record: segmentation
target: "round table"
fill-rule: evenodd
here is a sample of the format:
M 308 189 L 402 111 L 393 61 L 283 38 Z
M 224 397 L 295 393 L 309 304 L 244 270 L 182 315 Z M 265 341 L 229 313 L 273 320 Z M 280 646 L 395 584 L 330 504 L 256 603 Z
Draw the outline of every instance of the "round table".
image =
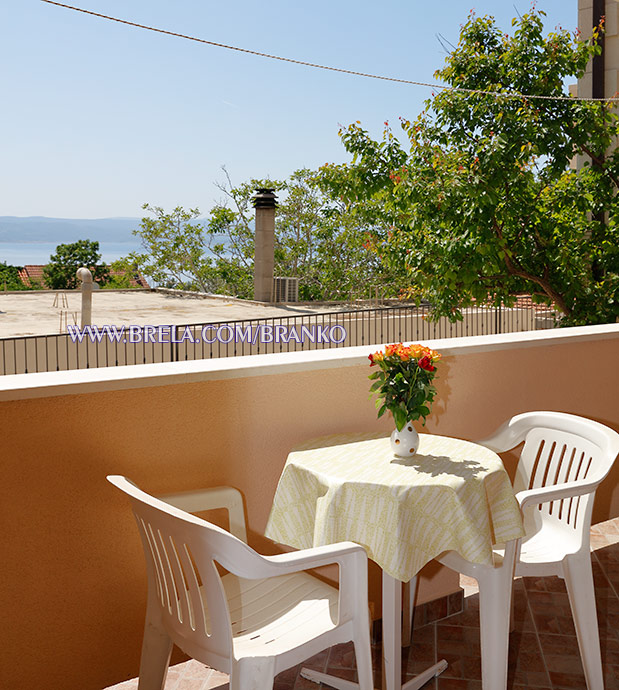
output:
M 352 541 L 364 546 L 368 554 L 383 570 L 383 648 L 385 687 L 389 690 L 418 689 L 447 666 L 442 661 L 402 686 L 399 649 L 401 642 L 401 582 L 413 581 L 420 568 L 442 553 L 454 551 L 469 562 L 492 566 L 492 545 L 524 537 L 521 513 L 502 461 L 492 450 L 468 441 L 435 435 L 421 434 L 418 453 L 411 458 L 394 457 L 388 437 L 381 433 L 354 433 L 328 436 L 306 442 L 294 448 L 288 457 L 278 484 L 265 534 L 275 541 L 301 549 L 344 541 Z M 331 678 L 327 681 L 333 688 L 352 688 L 355 684 Z M 327 682 L 324 674 L 310 672 L 306 677 Z
M 289 454 L 278 485 L 266 531 L 268 538 L 300 549 L 348 540 L 364 545 L 370 558 L 392 577 L 407 583 L 429 561 L 446 551 L 454 550 L 470 562 L 492 565 L 492 545 L 524 536 L 520 510 L 501 459 L 492 450 L 471 442 L 442 436 L 421 434 L 419 452 L 411 458 L 397 458 L 392 453 L 388 437 L 374 433 L 358 433 L 327 436 L 300 444 Z

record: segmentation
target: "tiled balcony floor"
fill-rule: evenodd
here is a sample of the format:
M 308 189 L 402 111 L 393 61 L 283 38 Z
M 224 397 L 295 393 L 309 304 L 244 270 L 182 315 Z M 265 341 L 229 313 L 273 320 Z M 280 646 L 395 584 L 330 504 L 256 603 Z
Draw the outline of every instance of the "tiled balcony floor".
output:
M 515 629 L 510 636 L 509 689 L 585 690 L 585 683 L 567 594 L 562 579 L 550 578 L 520 578 L 514 585 Z M 450 665 L 438 679 L 430 680 L 423 690 L 481 690 L 478 600 L 473 581 L 465 581 L 465 608 L 463 612 L 442 620 L 415 629 L 413 647 L 403 650 L 403 668 L 407 679 L 443 657 Z M 606 690 L 619 690 L 619 518 L 595 526 L 592 530 L 591 545 Z M 207 668 L 193 660 L 170 668 L 165 690 L 228 690 L 227 676 Z M 322 653 L 304 664 L 352 680 L 355 676 L 353 645 L 340 645 Z M 301 678 L 296 668 L 282 673 L 276 678 L 274 690 L 319 690 L 320 686 Z M 114 690 L 136 690 L 137 679 L 114 686 Z M 379 660 L 380 648 L 374 648 L 375 661 Z M 378 669 L 375 673 L 375 679 L 380 678 Z

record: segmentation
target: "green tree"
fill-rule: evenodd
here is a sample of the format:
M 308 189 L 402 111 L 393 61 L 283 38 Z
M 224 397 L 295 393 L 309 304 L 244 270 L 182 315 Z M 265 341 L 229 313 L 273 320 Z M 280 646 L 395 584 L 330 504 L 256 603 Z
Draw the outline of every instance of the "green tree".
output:
M 133 277 L 137 277 L 138 270 L 136 263 L 126 257 L 122 257 L 110 263 L 109 267 L 110 273 L 109 281 L 102 287 L 105 289 L 126 289 L 134 287 L 131 282 Z
M 0 264 L 0 290 L 8 290 L 12 291 L 17 290 L 26 290 L 29 288 L 24 285 L 19 276 L 19 270 L 23 267 L 8 265 L 5 261 Z
M 435 94 L 415 121 L 401 120 L 406 148 L 387 125 L 381 141 L 375 141 L 357 122 L 340 133 L 346 149 L 354 156 L 352 164 L 326 167 L 323 172 L 329 191 L 359 205 L 359 214 L 390 230 L 375 238 L 380 251 L 391 264 L 408 272 L 412 291 L 432 301 L 435 314 L 459 318 L 461 309 L 479 300 L 510 304 L 515 293 L 530 292 L 538 302 L 553 303 L 561 313 L 564 326 L 614 321 L 619 314 L 619 150 L 609 151 L 619 133 L 618 118 L 613 108 L 607 103 L 514 97 L 514 92 L 540 96 L 562 96 L 565 80 L 581 77 L 590 58 L 599 52 L 600 27 L 595 28 L 590 41 L 560 29 L 544 37 L 541 13 L 534 10 L 513 22 L 513 35 L 504 34 L 490 17 L 478 18 L 471 14 L 462 29 L 459 42 L 437 75 L 451 87 L 501 92 L 501 96 L 448 89 Z M 570 165 L 577 155 L 585 162 L 578 170 Z
M 360 214 L 351 212 L 351 205 L 338 197 L 330 194 L 324 185 L 322 172 L 304 169 L 293 173 L 287 184 L 288 196 L 280 207 L 277 219 L 277 233 L 279 253 L 275 253 L 278 275 L 298 275 L 300 279 L 300 291 L 302 299 L 315 300 L 342 300 L 351 297 L 368 297 L 371 287 L 381 287 L 382 294 L 393 295 L 398 288 L 395 273 L 384 265 L 372 248 L 373 233 L 364 218 Z
M 253 198 L 257 188 L 273 188 L 278 196 L 275 235 L 275 275 L 300 277 L 300 299 L 344 299 L 352 295 L 367 296 L 368 286 L 378 284 L 392 285 L 393 280 L 371 248 L 365 222 L 349 213 L 349 206 L 341 200 L 331 198 L 323 189 L 320 173 L 305 169 L 294 172 L 288 180 L 252 179 L 235 186 L 224 167 L 225 181 L 217 185 L 223 195 L 222 201 L 212 208 L 207 220 L 198 223 L 199 209 L 185 210 L 179 207 L 169 214 L 159 207 L 143 206 L 156 217 L 143 219 L 140 228 L 134 232 L 141 240 L 145 252 L 131 254 L 126 260 L 129 265 L 137 263 L 141 271 L 158 283 L 171 287 L 234 295 L 243 298 L 253 297 L 254 225 L 255 212 Z
M 207 291 L 211 291 L 214 276 L 212 262 L 204 253 L 206 238 L 204 225 L 196 220 L 201 215 L 198 208 L 186 210 L 178 206 L 169 214 L 163 208 L 145 204 L 141 207 L 155 217 L 146 216 L 142 218 L 139 229 L 134 230 L 133 234 L 139 237 L 144 251 L 140 253 L 132 253 L 126 258 L 127 266 L 137 266 L 142 273 L 151 278 L 158 284 L 169 288 Z
M 216 185 L 223 195 L 223 199 L 211 209 L 207 229 L 208 236 L 207 249 L 214 257 L 213 264 L 217 283 L 215 291 L 224 294 L 229 294 L 242 298 L 248 299 L 253 297 L 254 226 L 255 210 L 253 204 L 253 198 L 258 188 L 273 188 L 278 196 L 286 187 L 286 183 L 278 180 L 253 178 L 239 185 L 234 185 L 225 167 L 223 167 L 225 181 Z M 277 217 L 280 212 L 279 207 L 276 212 L 276 245 L 277 243 Z M 279 252 L 276 246 L 276 257 Z
M 91 270 L 95 282 L 104 285 L 109 279 L 109 270 L 106 264 L 101 263 L 101 256 L 99 252 L 99 241 L 81 240 L 73 243 L 57 245 L 56 252 L 50 257 L 50 261 L 44 268 L 45 284 L 52 289 L 73 289 L 79 286 L 76 274 L 78 268 L 85 267 Z
M 218 186 L 227 199 L 212 210 L 208 227 L 210 233 L 223 238 L 220 243 L 209 245 L 217 257 L 217 272 L 225 280 L 227 290 L 239 296 L 249 298 L 253 295 L 254 215 L 252 199 L 256 189 L 262 187 L 274 188 L 278 196 L 275 233 L 275 275 L 285 277 L 299 277 L 299 291 L 301 300 L 341 300 L 352 296 L 368 296 L 368 286 L 383 285 L 385 292 L 394 289 L 394 271 L 384 266 L 372 249 L 367 223 L 357 214 L 352 214 L 350 205 L 328 193 L 320 172 L 303 169 L 294 172 L 287 180 L 252 180 L 235 187 L 226 172 L 226 182 Z

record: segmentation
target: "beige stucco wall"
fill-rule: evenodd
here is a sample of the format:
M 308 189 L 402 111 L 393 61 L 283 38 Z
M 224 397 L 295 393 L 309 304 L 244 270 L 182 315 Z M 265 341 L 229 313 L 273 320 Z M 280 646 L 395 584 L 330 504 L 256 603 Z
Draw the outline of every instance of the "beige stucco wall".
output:
M 618 10 L 619 0 L 606 0 L 605 4 L 604 45 L 604 85 L 605 97 L 609 98 L 615 96 L 619 88 L 618 74 L 619 66 L 619 15 Z M 591 38 L 593 26 L 593 0 L 578 0 L 578 27 L 582 33 L 582 38 Z M 592 97 L 592 63 L 590 62 L 585 73 L 578 83 L 578 96 L 583 97 Z
M 6 376 L 0 386 L 0 437 L 2 441 L 2 574 L 0 586 L 4 633 L 0 664 L 0 688 L 44 687 L 48 690 L 97 690 L 137 674 L 145 598 L 145 575 L 139 541 L 127 501 L 104 481 L 107 473 L 125 474 L 151 493 L 161 493 L 220 484 L 236 485 L 245 496 L 252 544 L 267 548 L 261 536 L 288 448 L 304 438 L 347 430 L 391 428 L 388 420 L 377 421 L 368 394 L 367 368 L 362 356 L 346 359 L 344 351 L 328 355 L 328 363 L 280 365 L 262 372 L 251 368 L 214 375 L 206 369 L 223 365 L 208 362 L 200 372 L 194 363 L 161 366 L 157 371 L 192 371 L 191 375 L 135 381 L 121 378 L 123 367 L 113 372 L 117 380 L 104 380 L 109 372 L 72 372 L 72 383 L 90 375 L 87 393 L 59 395 L 67 390 L 49 385 L 68 380 L 69 373 L 33 375 L 48 386 L 11 384 Z M 488 350 L 446 340 L 437 403 L 427 430 L 467 438 L 483 437 L 508 416 L 530 409 L 553 409 L 586 415 L 619 429 L 618 374 L 615 364 L 619 345 L 619 332 L 577 339 L 540 336 L 540 340 Z M 599 492 L 595 515 L 598 521 L 619 514 L 618 466 Z M 457 589 L 457 578 L 450 571 L 432 569 L 422 584 L 422 598 L 428 599 Z M 372 599 L 378 599 L 378 578 L 373 570 Z M 488 341 L 506 343 L 508 336 Z

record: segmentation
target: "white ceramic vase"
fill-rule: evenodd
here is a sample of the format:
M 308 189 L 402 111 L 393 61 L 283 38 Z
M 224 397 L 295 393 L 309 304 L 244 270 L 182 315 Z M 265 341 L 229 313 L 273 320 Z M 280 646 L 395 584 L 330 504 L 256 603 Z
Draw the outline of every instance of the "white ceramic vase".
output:
M 391 447 L 395 455 L 401 457 L 411 457 L 416 454 L 419 447 L 419 435 L 413 426 L 412 422 L 408 421 L 400 432 L 395 428 L 390 437 Z

